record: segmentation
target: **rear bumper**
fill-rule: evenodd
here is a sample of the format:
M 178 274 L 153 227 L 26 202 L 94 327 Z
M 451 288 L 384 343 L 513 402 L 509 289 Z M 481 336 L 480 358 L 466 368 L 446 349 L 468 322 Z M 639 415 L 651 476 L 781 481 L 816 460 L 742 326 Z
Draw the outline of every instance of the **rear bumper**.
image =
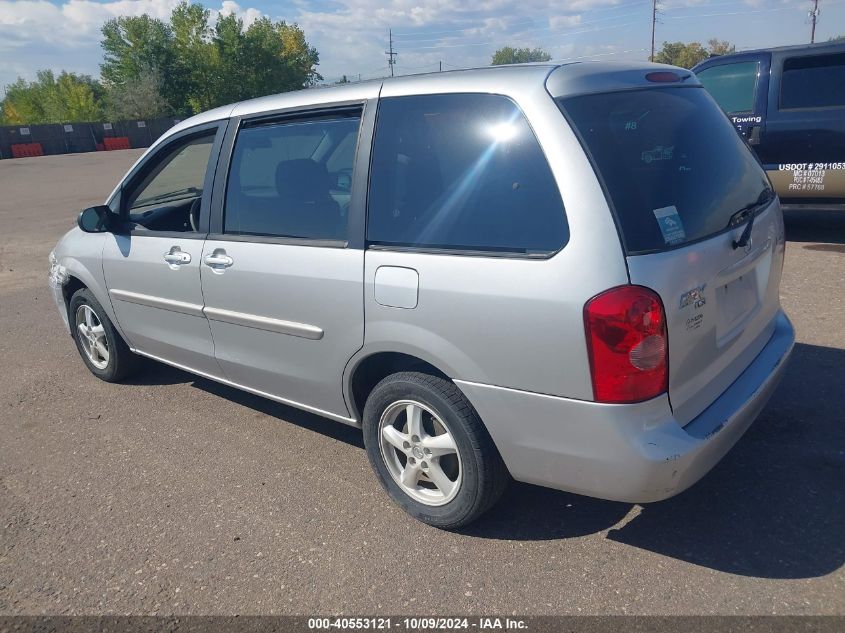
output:
M 774 333 L 762 351 L 730 387 L 700 415 L 683 428 L 674 420 L 667 395 L 632 405 L 612 405 L 568 399 L 455 380 L 479 412 L 513 477 L 518 480 L 595 497 L 634 503 L 654 502 L 675 495 L 698 481 L 728 452 L 762 410 L 779 382 L 794 344 L 794 331 L 786 315 L 779 312 Z

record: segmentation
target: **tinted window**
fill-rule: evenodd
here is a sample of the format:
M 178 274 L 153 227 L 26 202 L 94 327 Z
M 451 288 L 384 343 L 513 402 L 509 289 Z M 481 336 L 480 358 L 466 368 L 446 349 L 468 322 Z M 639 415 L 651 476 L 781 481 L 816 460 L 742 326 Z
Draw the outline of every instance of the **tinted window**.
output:
M 355 116 L 271 124 L 244 128 L 237 136 L 231 163 L 225 202 L 224 229 L 226 233 L 329 240 L 342 240 L 346 238 L 347 215 L 351 192 L 351 178 L 360 119 Z
M 129 210 L 129 218 L 133 223 L 151 230 L 174 231 L 197 231 L 202 192 L 215 132 L 210 132 L 181 143 L 164 147 L 151 157 L 147 164 L 153 167 L 128 197 L 126 205 Z
M 751 112 L 754 108 L 754 101 L 758 71 L 758 62 L 754 61 L 720 65 L 708 68 L 698 73 L 697 77 L 725 112 L 730 113 Z
M 388 98 L 380 102 L 373 154 L 369 207 L 368 239 L 376 243 L 450 249 L 514 252 L 536 254 L 553 252 L 562 247 L 569 235 L 559 191 L 536 139 L 518 107 L 507 98 L 493 95 L 472 94 Z
M 633 253 L 660 250 L 697 240 L 727 229 L 734 214 L 768 195 L 769 187 L 765 174 L 730 122 L 705 90 L 698 88 L 664 88 L 582 96 L 561 100 L 562 104 L 581 136 L 607 189 L 620 225 L 627 251 Z
M 785 60 L 781 84 L 781 109 L 791 109 L 845 106 L 845 53 L 841 54 L 791 58 Z

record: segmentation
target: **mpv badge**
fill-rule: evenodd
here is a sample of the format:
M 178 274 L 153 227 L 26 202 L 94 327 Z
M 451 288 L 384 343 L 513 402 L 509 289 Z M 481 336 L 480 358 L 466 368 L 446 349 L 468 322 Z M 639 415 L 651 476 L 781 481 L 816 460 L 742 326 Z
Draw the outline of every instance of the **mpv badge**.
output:
M 679 308 L 682 309 L 691 304 L 696 308 L 700 308 L 705 305 L 706 301 L 703 292 L 706 284 L 703 285 L 688 291 L 681 295 Z

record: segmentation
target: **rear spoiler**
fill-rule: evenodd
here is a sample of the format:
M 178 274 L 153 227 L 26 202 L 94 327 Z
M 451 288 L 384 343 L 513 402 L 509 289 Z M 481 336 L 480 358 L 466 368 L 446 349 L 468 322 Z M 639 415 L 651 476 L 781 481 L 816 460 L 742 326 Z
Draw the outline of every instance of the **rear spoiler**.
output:
M 550 73 L 546 81 L 546 87 L 552 97 L 556 98 L 595 93 L 612 92 L 631 89 L 663 87 L 668 85 L 697 86 L 701 85 L 694 73 L 687 69 L 664 64 L 625 62 L 579 62 L 559 66 Z

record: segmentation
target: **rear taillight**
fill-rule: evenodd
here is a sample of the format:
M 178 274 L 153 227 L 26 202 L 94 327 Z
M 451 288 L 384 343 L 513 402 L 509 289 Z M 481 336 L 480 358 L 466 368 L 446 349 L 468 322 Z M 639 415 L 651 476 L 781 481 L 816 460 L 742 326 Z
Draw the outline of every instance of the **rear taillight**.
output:
M 665 314 L 661 300 L 655 292 L 641 286 L 628 285 L 613 288 L 589 300 L 583 309 L 594 396 L 597 401 L 608 403 L 628 403 L 648 400 L 668 390 L 668 347 Z
M 683 77 L 677 73 L 670 71 L 657 71 L 646 74 L 646 79 L 649 81 L 659 83 L 672 83 L 681 81 L 686 77 Z

